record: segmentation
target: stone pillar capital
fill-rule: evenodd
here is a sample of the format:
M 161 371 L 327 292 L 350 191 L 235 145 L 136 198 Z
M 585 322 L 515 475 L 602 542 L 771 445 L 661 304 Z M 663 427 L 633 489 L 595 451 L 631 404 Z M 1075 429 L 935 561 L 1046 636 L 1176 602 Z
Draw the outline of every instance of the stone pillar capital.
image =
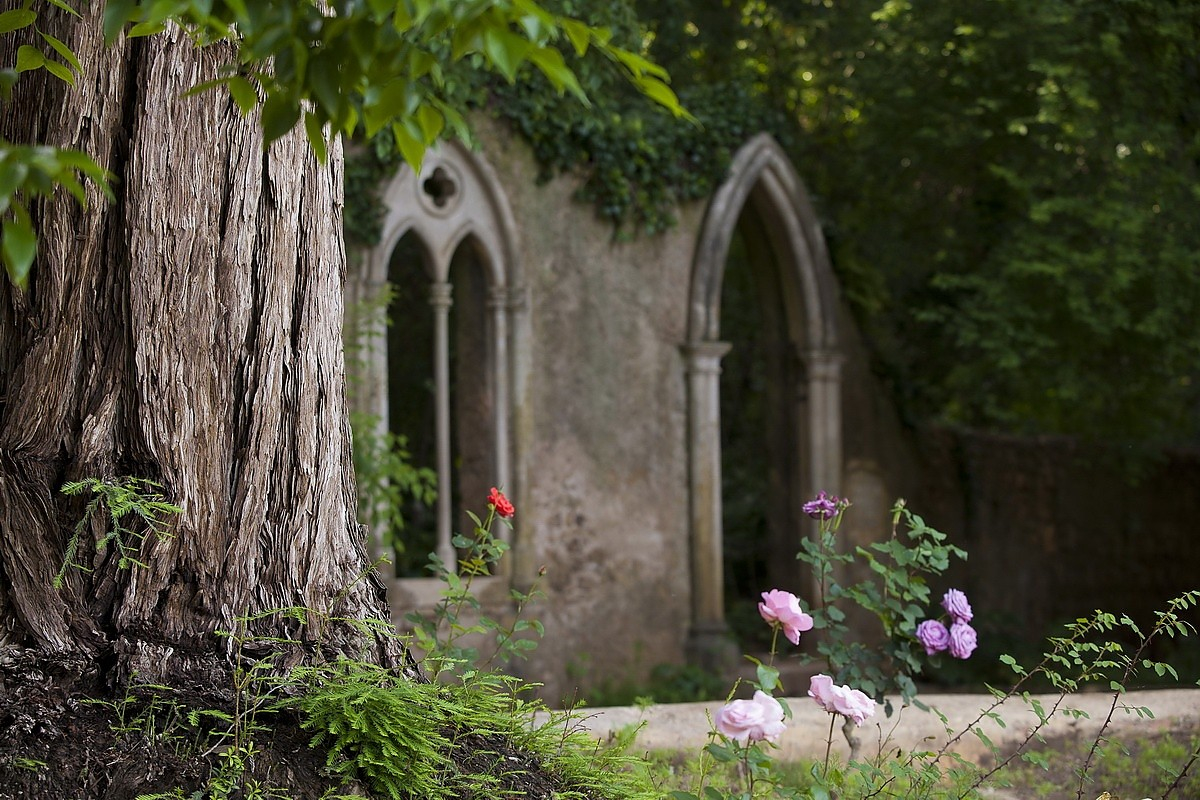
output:
M 496 311 L 507 311 L 510 304 L 509 291 L 507 285 L 495 285 L 488 288 L 487 301 L 487 306 L 489 310 Z
M 452 306 L 453 302 L 452 298 L 453 288 L 452 284 L 445 282 L 435 282 L 431 284 L 430 293 L 430 304 L 436 309 L 448 309 Z
M 680 348 L 685 360 L 687 370 L 690 374 L 703 373 L 720 374 L 720 360 L 732 347 L 731 343 L 711 340 L 684 343 Z
M 810 380 L 821 381 L 839 381 L 841 376 L 841 369 L 844 359 L 839 351 L 826 349 L 811 349 L 804 352 L 804 360 Z

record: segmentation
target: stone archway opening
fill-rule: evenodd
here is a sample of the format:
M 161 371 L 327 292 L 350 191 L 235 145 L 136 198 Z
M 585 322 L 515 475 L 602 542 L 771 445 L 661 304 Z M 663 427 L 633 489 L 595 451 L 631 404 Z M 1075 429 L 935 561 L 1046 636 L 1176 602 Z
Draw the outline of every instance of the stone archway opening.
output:
M 389 305 L 386 344 L 388 430 L 406 441 L 413 466 L 438 475 L 438 491 L 452 510 L 452 531 L 469 533 L 474 524 L 467 516 L 468 501 L 487 496 L 501 456 L 496 449 L 494 377 L 485 366 L 493 361 L 494 322 L 488 312 L 488 279 L 476 243 L 469 238 L 456 247 L 443 280 L 439 282 L 418 234 L 410 230 L 397 243 L 388 262 Z M 394 555 L 397 578 L 428 578 L 428 553 L 447 556 L 445 531 L 439 531 L 438 507 L 412 501 Z M 438 344 L 439 317 L 444 317 L 444 344 Z M 438 413 L 439 404 L 449 412 L 444 419 Z
M 797 420 L 805 417 L 802 369 L 788 331 L 779 261 L 761 217 L 749 205 L 741 214 L 730 243 L 721 290 L 721 336 L 731 347 L 722 359 L 720 376 L 722 501 L 722 560 L 725 617 L 741 650 L 764 651 L 770 647 L 771 632 L 761 624 L 756 606 L 762 592 L 776 587 L 806 596 L 796 556 L 803 524 L 796 501 L 805 484 L 802 472 L 804 444 Z
M 437 440 L 435 435 L 436 395 L 434 388 L 434 318 L 430 294 L 433 272 L 418 235 L 410 230 L 398 241 L 389 258 L 387 268 L 388 303 L 385 341 L 387 429 L 393 436 L 404 437 L 413 467 L 434 469 L 437 457 Z M 390 541 L 400 541 L 402 546 L 392 548 L 395 577 L 426 577 L 424 567 L 428 554 L 437 548 L 437 525 L 436 506 L 413 499 L 406 508 L 404 531 L 388 532 Z
M 373 526 L 373 553 L 389 557 L 387 543 L 395 538 L 405 543 L 388 596 L 398 620 L 411 610 L 431 608 L 440 597 L 441 583 L 425 569 L 428 552 L 436 552 L 444 564 L 455 563 L 454 533 L 470 534 L 474 526 L 465 511 L 479 510 L 491 486 L 502 487 L 519 508 L 525 505 L 525 463 L 519 435 L 525 416 L 523 400 L 530 330 L 513 218 L 504 190 L 487 160 L 453 141 L 429 150 L 418 174 L 403 166 L 384 188 L 381 196 L 387 208 L 378 245 L 364 253 L 348 279 L 349 301 L 371 308 L 389 291 L 391 327 L 373 316 L 358 322 L 367 345 L 355 411 L 382 420 L 384 432 L 407 436 L 413 462 L 436 475 L 438 497 L 427 507 L 414 507 L 400 532 Z M 523 524 L 519 518 L 512 529 L 498 532 L 512 547 L 510 558 L 500 563 L 498 573 L 476 584 L 482 601 L 499 606 L 509 602 L 509 581 L 530 582 L 536 568 L 522 546 Z
M 693 263 L 687 340 L 682 348 L 688 391 L 688 479 L 692 620 L 687 643 L 690 661 L 715 668 L 729 667 L 739 651 L 731 635 L 730 617 L 750 617 L 760 591 L 780 587 L 807 596 L 795 559 L 801 538 L 816 530 L 799 507 L 820 488 L 836 494 L 840 484 L 842 455 L 840 354 L 836 326 L 836 289 L 821 230 L 801 182 L 776 142 L 762 134 L 746 144 L 733 159 L 729 177 L 710 200 Z M 723 450 L 751 453 L 760 447 L 758 465 L 744 454 L 731 464 Z M 732 619 L 740 626 L 753 627 L 752 620 Z M 736 493 L 744 486 L 754 487 L 743 496 Z

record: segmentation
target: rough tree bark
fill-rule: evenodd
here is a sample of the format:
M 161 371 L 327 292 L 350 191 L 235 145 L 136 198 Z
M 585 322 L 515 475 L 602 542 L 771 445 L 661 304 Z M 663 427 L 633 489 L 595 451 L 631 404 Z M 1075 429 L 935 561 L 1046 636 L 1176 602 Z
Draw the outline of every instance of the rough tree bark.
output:
M 134 671 L 145 682 L 219 681 L 229 645 L 213 631 L 234 629 L 240 616 L 295 605 L 343 618 L 386 619 L 381 585 L 370 576 L 356 510 L 344 392 L 342 318 L 341 150 L 334 142 L 327 165 L 319 164 L 300 135 L 287 135 L 264 152 L 257 120 L 243 117 L 223 89 L 183 98 L 188 87 L 216 76 L 232 52 L 222 45 L 199 50 L 179 31 L 104 46 L 99 19 L 103 3 L 84 4 L 79 20 L 43 4 L 38 25 L 72 46 L 86 70 L 73 88 L 42 70 L 24 74 L 0 121 L 0 134 L 14 142 L 39 142 L 84 150 L 116 176 L 113 204 L 94 191 L 85 209 L 64 193 L 34 210 L 41 246 L 27 291 L 0 280 L 0 646 L 79 657 L 109 670 L 114 684 Z M 63 590 L 51 588 L 68 536 L 86 501 L 59 492 L 67 480 L 125 475 L 154 479 L 182 510 L 169 540 L 146 539 L 142 553 L 148 567 L 119 570 L 113 553 L 85 544 L 77 557 L 94 571 L 71 570 Z M 276 616 L 256 621 L 250 632 L 322 644 L 322 652 L 352 652 L 382 663 L 398 663 L 400 648 L 315 616 L 304 627 Z M 12 64 L 27 34 L 0 36 L 0 64 Z M 303 659 L 313 648 L 300 645 L 290 657 Z

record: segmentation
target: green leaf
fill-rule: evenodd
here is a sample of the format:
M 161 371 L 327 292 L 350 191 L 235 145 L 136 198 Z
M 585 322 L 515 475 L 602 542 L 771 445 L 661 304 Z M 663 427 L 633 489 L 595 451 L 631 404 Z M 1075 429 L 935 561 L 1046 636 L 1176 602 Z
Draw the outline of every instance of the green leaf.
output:
M 556 21 L 555 17 L 532 0 L 513 0 L 513 9 L 519 14 L 518 23 L 532 41 L 542 43 L 552 35 L 556 27 Z
M 62 0 L 47 0 L 53 5 L 67 12 L 76 17 L 80 17 L 79 13 L 72 7 Z
M 121 32 L 125 25 L 133 19 L 137 12 L 135 0 L 110 0 L 105 5 L 103 13 L 103 29 L 105 41 L 111 44 Z
M 732 751 L 730 747 L 714 743 L 710 743 L 704 747 L 704 750 L 717 761 L 721 763 L 729 763 L 737 760 L 737 754 Z
M 154 35 L 160 33 L 165 30 L 165 24 L 162 22 L 144 22 L 138 23 L 131 27 L 127 34 L 127 38 L 142 38 Z
M 616 57 L 629 71 L 635 77 L 646 75 L 652 76 L 661 80 L 666 80 L 669 76 L 664 68 L 632 52 L 612 46 L 611 51 Z
M 0 35 L 26 27 L 36 21 L 38 15 L 34 11 L 27 9 L 14 9 L 0 13 Z
M 280 93 L 276 93 L 268 96 L 263 106 L 262 117 L 262 125 L 265 144 L 269 144 L 283 136 L 294 128 L 300 116 L 300 109 L 298 103 L 288 96 Z
M 9 68 L 0 69 L 0 99 L 7 101 L 11 99 L 11 91 L 19 76 L 18 72 L 15 69 Z
M 250 113 L 256 106 L 258 102 L 258 96 L 253 84 L 244 77 L 236 75 L 228 78 L 227 85 L 231 96 L 243 115 Z
M 679 99 L 670 87 L 657 78 L 649 78 L 643 77 L 635 80 L 638 89 L 642 90 L 642 94 L 648 97 L 660 106 L 680 118 L 695 122 L 696 118 L 690 114 L 684 107 L 679 105 Z
M 559 51 L 553 48 L 535 48 L 529 53 L 528 57 L 549 80 L 560 93 L 567 89 L 582 103 L 586 106 L 590 106 L 590 102 L 587 97 L 574 74 L 566 65 L 562 55 Z
M 393 19 L 393 27 L 396 32 L 403 34 L 410 30 L 413 26 L 415 22 L 414 18 L 408 9 L 405 0 L 395 0 L 394 5 L 395 11 Z
M 534 45 L 530 41 L 503 28 L 489 28 L 484 31 L 483 40 L 483 49 L 489 59 L 509 82 L 514 81 L 518 69 Z
M 327 150 L 323 123 L 313 112 L 306 112 L 304 116 L 305 131 L 309 142 L 320 163 L 325 164 L 327 160 Z
M 438 139 L 445 125 L 445 119 L 441 113 L 430 105 L 423 105 L 417 109 L 417 122 L 426 143 L 431 144 Z
M 26 288 L 29 272 L 37 252 L 37 239 L 27 214 L 21 205 L 13 205 L 15 216 L 4 220 L 0 245 L 0 251 L 9 277 L 14 284 L 22 289 Z
M 42 67 L 46 60 L 42 52 L 36 48 L 30 45 L 22 45 L 17 52 L 16 68 L 18 72 L 22 72 Z
M 343 102 L 342 98 L 337 61 L 329 52 L 323 52 L 312 58 L 307 74 L 313 97 L 329 119 L 341 127 L 339 109 Z
M 39 31 L 39 35 L 61 56 L 65 59 L 76 72 L 82 72 L 82 68 L 80 63 L 71 49 L 60 40 L 46 33 Z
M 14 160 L 0 161 L 0 213 L 6 211 L 12 197 L 21 186 L 25 180 L 29 170 L 27 164 Z
M 50 59 L 46 59 L 43 65 L 47 71 L 54 75 L 68 84 L 74 86 L 75 84 L 75 77 L 68 67 L 56 61 Z
M 779 670 L 770 666 L 760 664 L 756 669 L 756 674 L 760 689 L 765 692 L 770 693 L 779 685 Z
M 591 32 L 588 26 L 576 20 L 570 19 L 562 19 L 560 22 L 561 26 L 574 48 L 577 55 L 582 56 L 586 54 L 591 40 Z
M 405 80 L 398 78 L 368 93 L 364 100 L 364 121 L 368 138 L 373 136 L 391 120 L 403 114 L 404 110 L 408 103 L 409 85 Z
M 71 172 L 67 171 L 58 176 L 59 183 L 83 206 L 87 206 L 87 198 L 84 188 Z
M 426 149 L 425 144 L 421 138 L 413 133 L 408 125 L 396 123 L 392 127 L 392 131 L 398 149 L 405 161 L 415 173 L 419 173 Z

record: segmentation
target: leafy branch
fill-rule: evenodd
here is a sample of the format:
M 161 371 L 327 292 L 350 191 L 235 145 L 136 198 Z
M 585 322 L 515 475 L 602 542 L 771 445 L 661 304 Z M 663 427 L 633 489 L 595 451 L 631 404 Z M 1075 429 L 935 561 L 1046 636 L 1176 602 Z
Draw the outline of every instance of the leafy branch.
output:
M 108 512 L 108 531 L 95 542 L 97 554 L 112 544 L 118 555 L 117 565 L 121 569 L 147 566 L 139 558 L 141 546 L 147 535 L 153 533 L 160 541 L 172 538 L 168 518 L 183 512 L 180 507 L 167 501 L 159 491 L 161 484 L 147 479 L 125 476 L 109 480 L 89 478 L 64 484 L 60 491 L 72 497 L 90 492 L 92 496 L 66 544 L 64 562 L 53 580 L 54 588 L 61 589 L 68 570 L 73 567 L 89 573 L 93 570 L 77 561 L 78 550 L 84 531 L 103 506 Z M 141 529 L 135 529 L 125 521 L 130 515 L 141 522 Z

